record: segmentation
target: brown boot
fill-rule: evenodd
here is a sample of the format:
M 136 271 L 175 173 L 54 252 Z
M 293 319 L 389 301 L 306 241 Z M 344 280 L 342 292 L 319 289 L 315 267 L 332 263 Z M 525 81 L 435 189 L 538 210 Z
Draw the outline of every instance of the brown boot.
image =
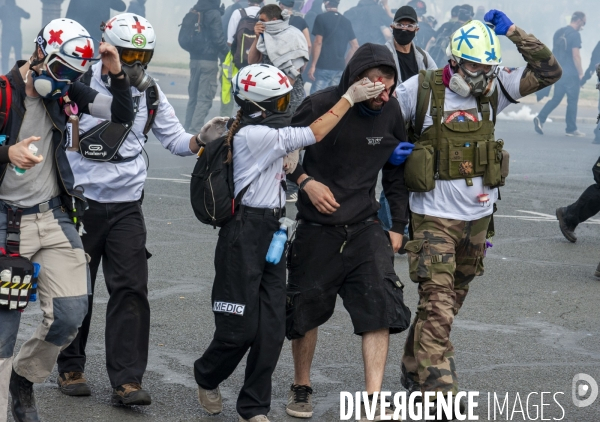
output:
M 68 372 L 68 373 L 60 373 L 57 382 L 59 389 L 63 394 L 71 396 L 91 396 L 91 390 L 87 383 L 83 372 Z
M 116 402 L 125 405 L 151 405 L 151 397 L 149 393 L 143 389 L 139 383 L 128 383 L 117 387 L 113 391 L 112 399 Z

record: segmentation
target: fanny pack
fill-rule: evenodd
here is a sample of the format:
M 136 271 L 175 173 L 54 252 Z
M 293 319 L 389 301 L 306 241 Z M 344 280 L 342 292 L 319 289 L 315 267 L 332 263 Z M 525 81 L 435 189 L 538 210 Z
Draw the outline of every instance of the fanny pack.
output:
M 40 265 L 33 262 L 19 255 L 21 218 L 24 210 L 7 206 L 7 218 L 6 249 L 0 247 L 0 309 L 17 310 L 22 310 L 26 308 L 29 302 L 36 300 L 37 286 L 37 281 L 40 269 Z
M 119 149 L 126 139 L 132 128 L 132 125 L 116 123 L 109 121 L 104 121 L 80 136 L 79 145 L 79 151 L 83 157 L 90 160 L 106 162 L 110 161 L 115 162 L 133 161 L 138 156 L 124 158 L 118 153 Z

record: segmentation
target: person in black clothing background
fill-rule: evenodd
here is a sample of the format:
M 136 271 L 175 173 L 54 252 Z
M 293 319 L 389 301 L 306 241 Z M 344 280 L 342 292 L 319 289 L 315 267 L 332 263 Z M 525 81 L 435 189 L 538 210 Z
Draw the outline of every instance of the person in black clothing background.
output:
M 387 6 L 387 2 L 380 3 L 376 0 L 359 0 L 358 4 L 345 12 L 344 15 L 350 21 L 358 39 L 359 45 L 369 43 L 384 44 L 387 40 L 391 38 L 391 33 L 388 27 L 389 21 L 393 16 Z
M 438 68 L 436 63 L 430 55 L 413 41 L 421 30 L 418 23 L 417 11 L 412 7 L 407 5 L 402 7 L 397 10 L 394 17 L 394 21 L 391 26 L 393 33 L 393 40 L 387 42 L 386 45 L 394 57 L 398 74 L 398 78 L 399 84 L 418 74 L 420 70 L 434 70 Z M 380 197 L 380 203 L 381 207 L 379 211 L 378 216 L 385 230 L 390 230 L 392 223 L 389 204 L 382 190 Z
M 425 2 L 421 0 L 411 0 L 406 4 L 414 9 L 418 18 L 419 29 L 415 36 L 415 44 L 422 48 L 426 49 L 428 44 L 430 40 L 434 38 L 436 32 L 431 24 L 429 20 L 425 15 L 427 12 L 427 10 Z
M 305 418 L 312 416 L 310 369 L 316 345 L 318 327 L 327 321 L 333 313 L 338 292 L 351 316 L 355 334 L 362 336 L 367 394 L 380 390 L 387 357 L 389 334 L 406 330 L 411 315 L 403 300 L 403 285 L 394 270 L 393 258 L 402 241 L 402 234 L 408 219 L 408 193 L 404 184 L 404 167 L 387 163 L 406 136 L 398 101 L 390 100 L 397 82 L 397 74 L 393 57 L 385 45 L 366 44 L 359 48 L 347 65 L 339 85 L 322 90 L 306 98 L 295 114 L 291 125 L 301 127 L 314 121 L 331 107 L 348 87 L 357 80 L 367 76 L 372 82 L 382 81 L 387 87 L 378 98 L 359 103 L 350 110 L 339 126 L 323 139 L 321 143 L 307 147 L 303 163 L 288 177 L 300 185 L 297 219 L 299 223 L 289 257 L 287 335 L 292 340 L 295 374 L 286 411 L 291 416 Z M 383 167 L 383 188 L 391 205 L 393 226 L 388 236 L 375 218 L 379 205 L 375 197 L 375 189 L 379 172 Z
M 566 124 L 566 136 L 585 137 L 585 134 L 579 131 L 576 124 L 577 114 L 577 108 L 580 90 L 580 84 L 584 73 L 582 68 L 580 52 L 582 45 L 580 33 L 586 23 L 586 15 L 582 12 L 575 12 L 572 16 L 570 24 L 556 31 L 553 38 L 553 53 L 563 69 L 562 77 L 554 86 L 554 93 L 552 98 L 547 102 L 534 120 L 534 128 L 537 133 L 543 135 L 543 125 L 551 112 L 559 105 L 566 94 L 567 97 Z
M 307 73 L 309 79 L 313 81 L 310 93 L 314 93 L 329 86 L 338 85 L 346 64 L 358 48 L 358 43 L 350 21 L 336 10 L 340 0 L 329 0 L 325 2 L 326 12 L 317 16 L 315 20 L 313 29 L 314 41 L 311 60 Z
M 211 108 L 217 89 L 218 60 L 223 61 L 229 50 L 223 28 L 221 13 L 220 0 L 199 0 L 192 10 L 200 14 L 201 24 L 206 38 L 204 43 L 199 43 L 196 50 L 190 52 L 190 79 L 188 87 L 189 100 L 187 106 L 184 128 L 190 133 L 199 133 Z
M 580 84 L 583 87 L 588 80 L 592 77 L 593 73 L 597 71 L 597 66 L 600 65 L 600 43 L 599 41 L 592 53 L 591 57 L 590 64 L 584 73 L 583 77 Z M 594 130 L 595 137 L 592 143 L 596 144 L 600 144 L 600 125 Z M 600 116 L 600 94 L 599 96 L 599 102 L 598 106 L 599 114 Z

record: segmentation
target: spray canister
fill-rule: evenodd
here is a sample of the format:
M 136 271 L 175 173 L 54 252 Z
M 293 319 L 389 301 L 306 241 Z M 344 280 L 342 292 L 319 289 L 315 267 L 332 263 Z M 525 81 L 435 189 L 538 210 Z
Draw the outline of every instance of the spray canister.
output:
M 31 144 L 30 144 L 28 148 L 30 152 L 34 155 L 37 155 L 38 149 L 35 145 Z M 23 175 L 26 171 L 26 169 L 22 169 L 18 167 L 14 166 L 14 170 L 17 175 L 19 176 Z
M 70 115 L 68 121 L 68 136 L 67 145 L 68 145 L 67 149 L 70 151 L 79 151 L 79 117 L 76 115 Z

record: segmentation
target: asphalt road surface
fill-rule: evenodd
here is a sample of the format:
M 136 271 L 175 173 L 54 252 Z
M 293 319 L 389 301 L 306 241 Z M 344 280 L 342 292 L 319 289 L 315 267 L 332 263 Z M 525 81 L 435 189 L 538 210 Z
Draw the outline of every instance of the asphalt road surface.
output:
M 582 409 L 573 405 L 572 380 L 577 373 L 587 373 L 600 383 L 600 354 L 599 327 L 600 280 L 593 276 L 600 257 L 600 217 L 577 228 L 578 243 L 572 244 L 563 239 L 554 216 L 555 208 L 572 203 L 592 181 L 591 167 L 600 153 L 600 146 L 591 144 L 593 125 L 579 125 L 588 138 L 565 138 L 563 123 L 546 124 L 546 136 L 534 134 L 532 123 L 499 121 L 497 131 L 511 154 L 511 173 L 495 218 L 497 235 L 487 256 L 485 275 L 473 281 L 471 291 L 451 331 L 462 390 L 479 391 L 479 420 L 488 420 L 488 392 L 508 401 L 501 417 L 497 408 L 496 420 L 538 420 L 542 400 L 545 420 L 586 421 L 600 420 L 600 401 Z M 98 280 L 85 374 L 93 391 L 92 397 L 78 398 L 64 396 L 56 387 L 56 372 L 34 389 L 43 421 L 238 421 L 234 403 L 243 381 L 244 363 L 220 386 L 224 399 L 224 413 L 210 417 L 199 406 L 191 366 L 209 344 L 214 328 L 210 294 L 214 274 L 213 255 L 218 232 L 196 221 L 189 203 L 189 180 L 195 159 L 171 156 L 152 136 L 146 147 L 151 162 L 143 207 L 147 223 L 150 275 L 149 292 L 152 315 L 149 362 L 143 385 L 152 393 L 153 405 L 145 407 L 116 407 L 111 404 L 111 390 L 104 364 L 104 319 L 107 295 L 102 279 Z M 356 392 L 364 389 L 360 339 L 353 335 L 349 317 L 339 300 L 334 316 L 321 328 L 312 373 L 315 406 L 314 421 L 339 421 L 340 391 Z M 293 372 L 290 343 L 286 341 L 273 380 L 273 400 L 270 418 L 274 421 L 294 421 L 284 411 Z M 400 363 L 405 337 L 405 332 L 392 337 L 383 389 L 393 392 L 404 391 L 400 385 Z M 406 285 L 404 298 L 413 311 L 417 306 L 417 288 L 409 279 L 405 255 L 396 257 L 396 270 Z M 40 320 L 39 305 L 33 304 L 23 315 L 17 350 L 31 334 Z M 167 92 L 186 93 L 179 83 L 162 78 L 161 83 Z M 172 100 L 180 119 L 184 117 L 185 100 Z M 288 215 L 294 215 L 294 205 L 288 205 Z M 540 392 L 551 392 L 542 398 Z

